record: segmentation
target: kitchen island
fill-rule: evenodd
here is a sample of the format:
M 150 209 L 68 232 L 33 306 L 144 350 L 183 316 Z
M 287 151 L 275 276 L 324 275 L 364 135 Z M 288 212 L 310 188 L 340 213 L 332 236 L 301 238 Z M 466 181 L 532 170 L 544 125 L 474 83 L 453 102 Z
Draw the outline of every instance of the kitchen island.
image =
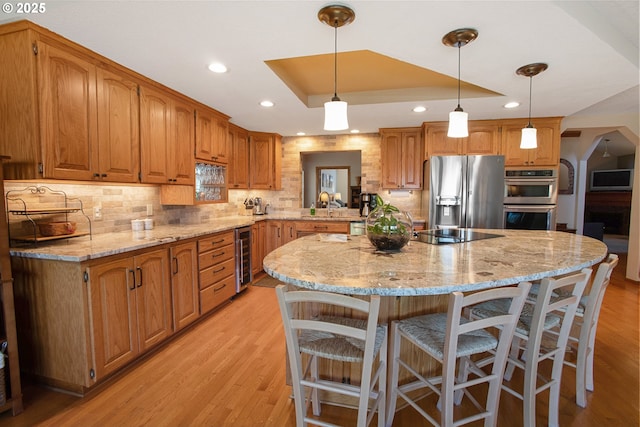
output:
M 508 230 L 473 230 L 477 232 L 500 236 L 462 243 L 432 244 L 414 239 L 398 252 L 377 252 L 366 236 L 312 235 L 295 240 L 275 250 L 265 257 L 263 267 L 268 274 L 292 287 L 354 295 L 382 295 L 379 317 L 381 323 L 433 312 L 446 312 L 449 292 L 458 291 L 473 291 L 502 286 L 514 285 L 522 281 L 531 281 L 573 272 L 596 264 L 607 255 L 607 246 L 600 241 L 580 235 L 554 231 Z M 321 375 L 349 383 L 351 371 L 349 365 L 333 361 L 321 367 Z M 410 356 L 423 374 L 432 374 L 439 365 L 424 353 L 412 352 Z M 341 405 L 353 406 L 355 402 L 336 394 L 322 394 L 321 399 Z M 309 309 L 308 315 L 317 315 L 318 307 L 299 307 L 303 314 Z M 403 347 L 402 354 L 413 349 Z M 400 381 L 406 380 L 406 374 L 401 374 Z
M 516 284 L 522 281 L 530 281 L 566 274 L 596 264 L 606 256 L 608 247 L 602 242 L 585 236 L 555 231 L 509 230 L 477 230 L 500 236 L 494 238 L 458 243 L 436 245 L 414 240 L 397 252 L 377 252 L 366 236 L 310 236 L 293 241 L 270 253 L 264 260 L 263 267 L 268 274 L 288 284 L 309 289 L 356 295 L 409 296 L 441 295 L 457 291 L 471 291 Z

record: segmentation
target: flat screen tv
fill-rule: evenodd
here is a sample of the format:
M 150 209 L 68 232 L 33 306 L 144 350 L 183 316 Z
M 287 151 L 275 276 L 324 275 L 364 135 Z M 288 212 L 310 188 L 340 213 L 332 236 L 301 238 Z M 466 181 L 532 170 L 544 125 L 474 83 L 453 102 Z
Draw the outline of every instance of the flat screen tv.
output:
M 631 191 L 633 184 L 633 177 L 634 169 L 617 169 L 613 170 L 595 170 L 591 172 L 590 191 Z

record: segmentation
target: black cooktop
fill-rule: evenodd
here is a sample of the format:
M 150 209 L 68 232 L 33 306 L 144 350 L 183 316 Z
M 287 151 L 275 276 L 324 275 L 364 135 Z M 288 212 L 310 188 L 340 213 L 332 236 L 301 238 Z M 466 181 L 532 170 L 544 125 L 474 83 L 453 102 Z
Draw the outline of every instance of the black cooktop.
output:
M 471 229 L 449 228 L 447 229 L 432 229 L 418 232 L 417 240 L 423 242 L 436 245 L 443 244 L 460 243 L 472 241 L 500 237 L 503 235 L 481 232 Z

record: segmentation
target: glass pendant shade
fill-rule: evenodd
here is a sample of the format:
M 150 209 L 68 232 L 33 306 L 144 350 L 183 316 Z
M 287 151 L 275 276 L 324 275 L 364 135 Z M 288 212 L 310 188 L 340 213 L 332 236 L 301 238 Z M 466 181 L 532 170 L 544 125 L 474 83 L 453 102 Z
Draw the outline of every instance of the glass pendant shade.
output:
M 449 113 L 449 123 L 447 136 L 453 138 L 461 138 L 468 137 L 468 114 L 458 107 L 453 111 Z
M 338 100 L 336 101 L 333 100 L 324 104 L 325 112 L 324 130 L 333 131 L 348 129 L 347 106 L 347 102 Z
M 522 149 L 533 149 L 537 148 L 537 129 L 530 124 L 522 129 L 522 133 L 520 147 Z

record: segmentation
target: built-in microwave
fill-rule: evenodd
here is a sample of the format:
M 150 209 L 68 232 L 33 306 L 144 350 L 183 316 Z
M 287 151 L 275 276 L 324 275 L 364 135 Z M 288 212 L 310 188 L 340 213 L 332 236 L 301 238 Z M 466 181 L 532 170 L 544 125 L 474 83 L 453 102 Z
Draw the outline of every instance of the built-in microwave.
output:
M 558 182 L 556 169 L 541 169 L 539 170 L 509 170 L 505 171 L 505 179 L 504 204 L 528 204 L 555 205 L 557 201 L 557 186 Z

